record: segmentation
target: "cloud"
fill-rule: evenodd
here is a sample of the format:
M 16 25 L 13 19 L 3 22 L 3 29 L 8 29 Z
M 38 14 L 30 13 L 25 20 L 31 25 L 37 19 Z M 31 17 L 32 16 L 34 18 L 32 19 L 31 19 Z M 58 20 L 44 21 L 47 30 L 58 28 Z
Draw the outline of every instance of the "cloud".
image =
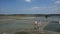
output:
M 60 0 L 58 0 L 54 3 L 59 4 L 60 4 Z
M 24 10 L 25 11 L 30 13 L 31 11 L 31 13 L 40 14 L 60 14 L 60 7 L 56 6 L 52 6 L 50 7 L 34 7 Z
M 31 2 L 33 0 L 24 0 L 27 2 Z
M 59 6 L 60 6 L 60 0 L 52 0 L 54 4 L 52 5 Z
M 32 7 L 32 10 L 39 9 L 41 8 L 39 7 Z
M 19 14 L 17 13 L 22 14 L 60 14 L 60 6 L 52 6 L 46 7 L 42 7 L 34 6 L 36 7 L 32 7 L 25 9 L 27 8 L 20 10 L 21 9 L 16 10 L 18 9 L 0 9 L 1 10 L 0 13 L 15 13 Z

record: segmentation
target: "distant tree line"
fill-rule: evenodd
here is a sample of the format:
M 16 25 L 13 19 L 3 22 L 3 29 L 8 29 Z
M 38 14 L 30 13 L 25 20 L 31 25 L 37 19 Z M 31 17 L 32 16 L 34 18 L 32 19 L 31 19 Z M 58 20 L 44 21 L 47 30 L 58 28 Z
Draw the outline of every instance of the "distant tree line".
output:
M 54 16 L 60 16 L 60 14 L 0 14 L 0 16 L 37 16 L 35 17 L 39 16 L 43 16 L 47 17 Z

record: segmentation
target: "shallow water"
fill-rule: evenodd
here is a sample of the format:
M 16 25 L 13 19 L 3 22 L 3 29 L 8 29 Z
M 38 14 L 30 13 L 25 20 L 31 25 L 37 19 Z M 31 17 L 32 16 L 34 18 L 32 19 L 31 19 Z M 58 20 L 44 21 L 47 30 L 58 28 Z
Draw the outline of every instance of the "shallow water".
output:
M 53 31 L 56 32 L 60 32 L 60 24 L 56 24 L 52 23 L 54 24 L 51 23 L 47 25 L 44 29 L 45 30 Z
M 3 21 L 0 21 L 0 32 L 11 31 L 17 30 L 28 29 L 33 29 L 34 28 L 34 24 L 33 26 L 35 20 L 40 21 L 46 21 L 46 20 L 50 21 L 54 20 L 52 21 L 58 21 L 58 18 L 60 21 L 60 18 L 55 17 L 54 19 L 54 17 L 50 17 L 47 19 L 44 17 L 36 17 L 38 18 L 34 17 L 35 18 L 30 17 L 28 17 L 33 19 L 27 19 L 27 16 L 26 19 L 21 19 L 11 20 L 5 19 L 7 20 L 3 19 Z M 53 28 L 55 25 L 58 29 L 60 26 L 60 25 L 56 24 L 54 24 L 53 23 Z M 50 27 L 52 26 L 52 24 L 49 24 L 48 27 Z M 4 22 L 4 20 L 5 20 L 5 21 Z M 50 25 L 51 25 L 51 26 L 50 26 Z

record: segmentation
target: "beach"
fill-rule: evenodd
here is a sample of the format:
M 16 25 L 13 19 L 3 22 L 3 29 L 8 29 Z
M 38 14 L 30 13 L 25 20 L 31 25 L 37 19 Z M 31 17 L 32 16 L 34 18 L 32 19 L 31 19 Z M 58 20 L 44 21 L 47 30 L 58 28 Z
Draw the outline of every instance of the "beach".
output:
M 41 26 L 40 27 L 43 30 L 49 24 L 49 22 L 47 22 L 45 17 L 37 17 L 37 18 L 36 17 L 27 17 L 25 16 L 25 17 L 24 16 L 0 16 L 0 34 L 1 32 L 8 32 L 11 33 L 11 34 L 15 32 L 19 32 L 19 31 L 29 31 L 30 32 L 32 31 L 33 32 L 34 31 L 34 22 L 36 19 L 38 22 L 42 22 Z M 50 19 L 50 18 L 47 18 Z M 41 26 L 43 26 L 41 27 Z M 49 21 L 49 20 L 48 21 Z M 50 20 L 51 21 L 51 20 Z M 57 20 L 56 20 L 57 21 Z M 55 32 L 56 33 L 56 32 Z

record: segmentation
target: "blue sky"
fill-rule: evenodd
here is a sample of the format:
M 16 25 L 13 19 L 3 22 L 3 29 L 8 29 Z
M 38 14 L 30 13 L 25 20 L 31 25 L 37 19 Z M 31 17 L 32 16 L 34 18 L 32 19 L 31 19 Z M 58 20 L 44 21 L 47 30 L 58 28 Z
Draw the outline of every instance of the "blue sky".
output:
M 60 0 L 0 0 L 0 14 L 60 14 Z

